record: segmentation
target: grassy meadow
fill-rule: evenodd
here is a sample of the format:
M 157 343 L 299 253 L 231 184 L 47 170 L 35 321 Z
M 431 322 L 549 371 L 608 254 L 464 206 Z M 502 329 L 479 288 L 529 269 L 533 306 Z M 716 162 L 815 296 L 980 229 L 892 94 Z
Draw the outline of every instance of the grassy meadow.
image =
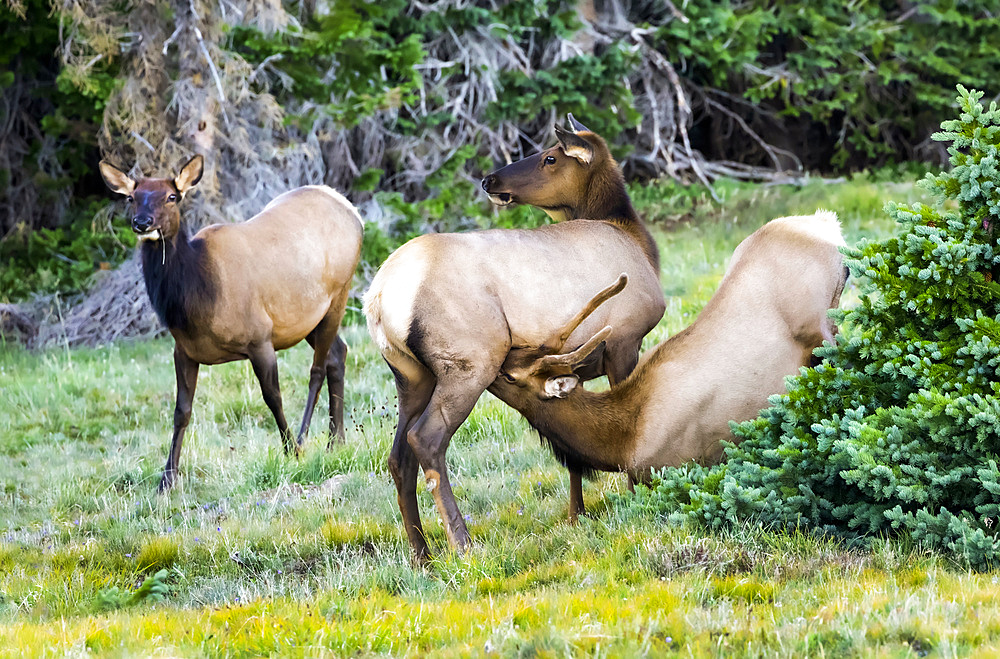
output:
M 321 399 L 302 459 L 284 457 L 274 426 L 248 362 L 202 368 L 176 487 L 167 497 L 154 494 L 168 447 L 175 398 L 170 339 L 89 349 L 28 352 L 11 345 L 0 346 L 0 656 L 259 656 L 263 655 L 518 656 L 960 656 L 1000 652 L 1000 601 L 995 573 L 970 573 L 906 542 L 882 539 L 863 551 L 803 533 L 768 533 L 749 526 L 717 532 L 673 526 L 629 506 L 623 477 L 606 474 L 584 485 L 590 515 L 574 527 L 566 524 L 567 476 L 520 417 L 487 393 L 453 440 L 449 454 L 453 485 L 475 543 L 465 556 L 449 551 L 429 493 L 419 484 L 420 505 L 436 557 L 427 568 L 413 568 L 385 461 L 395 426 L 395 394 L 391 378 L 362 325 L 343 329 L 349 347 L 345 443 L 327 452 L 325 395 Z M 799 187 L 721 183 L 719 204 L 703 193 L 669 184 L 634 189 L 634 199 L 660 242 L 667 314 L 646 342 L 651 345 L 689 324 L 713 292 L 735 245 L 769 218 L 830 207 L 841 215 L 848 241 L 887 235 L 893 228 L 881 210 L 883 202 L 927 200 L 913 185 L 862 177 L 842 183 L 811 182 Z M 304 344 L 278 355 L 288 420 L 297 419 L 304 403 L 310 352 Z

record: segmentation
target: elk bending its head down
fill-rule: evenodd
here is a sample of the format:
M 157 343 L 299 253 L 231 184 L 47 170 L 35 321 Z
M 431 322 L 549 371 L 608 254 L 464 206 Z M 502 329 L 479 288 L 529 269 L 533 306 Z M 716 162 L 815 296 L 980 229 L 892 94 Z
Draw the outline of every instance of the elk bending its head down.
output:
M 132 228 L 139 238 L 143 274 L 152 306 L 175 339 L 174 360 L 177 382 L 177 395 L 171 449 L 158 490 L 170 489 L 176 477 L 183 437 L 190 418 L 199 365 L 250 359 L 265 401 L 276 420 L 286 453 L 294 448 L 282 407 L 275 352 L 306 339 L 314 350 L 306 408 L 295 446 L 296 453 L 304 438 L 325 376 L 330 394 L 330 435 L 343 437 L 343 391 L 346 345 L 338 334 L 361 244 L 362 222 L 354 206 L 339 193 L 326 186 L 306 186 L 286 192 L 270 202 L 263 211 L 243 224 L 210 225 L 191 237 L 180 215 L 179 202 L 203 175 L 203 158 L 195 155 L 174 178 L 135 180 L 103 160 L 100 164 L 101 173 L 110 190 L 128 196 L 133 211 Z
M 609 301 L 560 342 L 574 348 L 597 329 L 613 322 L 615 329 L 606 338 L 605 350 L 580 371 L 584 379 L 606 374 L 613 383 L 625 378 L 635 365 L 641 340 L 661 318 L 665 305 L 658 279 L 658 249 L 629 202 L 623 179 L 602 138 L 585 130 L 560 134 L 559 146 L 498 171 L 483 180 L 484 190 L 503 203 L 542 204 L 548 212 L 561 218 L 589 217 L 527 230 L 493 230 L 454 234 L 429 234 L 415 238 L 394 252 L 380 268 L 364 298 L 369 331 L 395 377 L 399 401 L 399 419 L 389 462 L 406 531 L 418 561 L 428 556 L 416 499 L 416 477 L 422 467 L 451 544 L 462 549 L 469 543 L 469 533 L 452 493 L 444 456 L 452 436 L 467 417 L 481 394 L 494 382 L 511 348 L 542 344 L 560 333 L 557 319 L 569 317 L 590 298 L 593 281 L 606 281 L 626 271 L 632 283 L 627 291 Z M 579 472 L 587 467 L 569 454 L 562 454 L 579 490 Z M 510 177 L 508 172 L 523 166 L 537 173 L 526 178 Z M 571 513 L 582 507 L 582 498 L 571 489 Z
M 812 216 L 781 218 L 770 222 L 740 243 L 717 291 L 693 324 L 645 354 L 633 373 L 621 383 L 604 392 L 589 392 L 579 385 L 579 372 L 603 350 L 614 323 L 594 332 L 581 347 L 564 352 L 558 347 L 541 345 L 512 349 L 491 391 L 521 412 L 542 436 L 593 469 L 627 472 L 633 480 L 645 480 L 652 470 L 693 460 L 703 463 L 716 463 L 722 455 L 721 440 L 732 439 L 729 422 L 753 419 L 766 404 L 769 395 L 783 391 L 783 379 L 809 363 L 813 349 L 835 337 L 836 329 L 827 312 L 838 305 L 847 276 L 838 247 L 844 245 L 836 215 L 821 211 Z M 568 333 L 624 286 L 624 276 L 613 286 L 596 295 L 563 329 Z M 607 437 L 621 438 L 616 443 L 606 442 Z

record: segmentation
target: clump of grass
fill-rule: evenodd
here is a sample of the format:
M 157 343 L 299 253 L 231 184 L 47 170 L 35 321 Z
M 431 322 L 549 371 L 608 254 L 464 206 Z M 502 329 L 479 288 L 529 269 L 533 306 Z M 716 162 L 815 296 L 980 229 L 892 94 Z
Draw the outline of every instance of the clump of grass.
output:
M 775 595 L 775 586 L 771 583 L 764 583 L 754 577 L 733 575 L 724 577 L 716 577 L 712 579 L 710 592 L 713 597 L 724 597 L 742 601 L 751 604 L 773 602 Z
M 519 493 L 522 498 L 543 498 L 554 495 L 560 488 L 562 484 L 555 472 L 550 469 L 544 469 L 536 468 L 520 476 Z
M 136 557 L 136 563 L 140 572 L 147 573 L 156 572 L 173 567 L 180 557 L 181 549 L 177 539 L 163 536 L 158 536 L 148 540 L 143 544 Z
M 475 587 L 476 593 L 482 595 L 505 593 L 528 592 L 550 585 L 569 583 L 577 573 L 575 566 L 563 564 L 545 564 L 535 566 L 509 577 L 485 577 L 476 582 Z
M 326 546 L 331 549 L 353 548 L 365 552 L 373 552 L 376 546 L 392 546 L 400 544 L 402 531 L 398 525 L 364 516 L 345 519 L 330 519 L 320 528 L 320 534 Z

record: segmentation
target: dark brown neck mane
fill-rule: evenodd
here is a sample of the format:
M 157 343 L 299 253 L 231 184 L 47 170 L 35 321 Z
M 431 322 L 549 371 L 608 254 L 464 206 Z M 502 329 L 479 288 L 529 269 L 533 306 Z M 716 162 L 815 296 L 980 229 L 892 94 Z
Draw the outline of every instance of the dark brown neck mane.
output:
M 151 304 L 159 319 L 168 329 L 186 331 L 199 310 L 208 308 L 215 299 L 215 291 L 208 270 L 208 264 L 202 240 L 190 240 L 185 227 L 182 223 L 177 234 L 169 240 L 144 241 L 140 248 L 140 254 L 144 279 Z
M 583 196 L 578 206 L 569 210 L 568 217 L 575 219 L 587 219 L 609 221 L 627 233 L 641 246 L 654 270 L 658 275 L 660 270 L 659 250 L 652 236 L 636 212 L 627 191 L 624 178 L 616 162 L 608 155 L 604 156 L 610 161 L 609 166 L 596 168 L 588 187 L 588 194 Z

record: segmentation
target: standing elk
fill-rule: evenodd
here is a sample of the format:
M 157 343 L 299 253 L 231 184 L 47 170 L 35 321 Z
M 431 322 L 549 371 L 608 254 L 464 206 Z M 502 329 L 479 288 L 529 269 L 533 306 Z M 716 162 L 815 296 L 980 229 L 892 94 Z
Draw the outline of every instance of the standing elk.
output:
M 626 472 L 632 482 L 646 480 L 653 470 L 694 460 L 707 464 L 720 461 L 723 440 L 732 438 L 729 422 L 753 419 L 766 404 L 769 395 L 783 391 L 784 378 L 810 363 L 813 350 L 825 341 L 834 341 L 837 329 L 827 312 L 838 305 L 847 276 L 838 247 L 844 244 L 835 213 L 822 211 L 810 216 L 774 219 L 743 241 L 738 247 L 718 289 L 694 323 L 645 354 L 631 376 L 604 392 L 591 392 L 578 385 L 581 371 L 604 351 L 613 326 L 605 326 L 577 349 L 564 352 L 557 341 L 511 350 L 491 391 L 523 414 L 533 427 L 554 446 L 594 470 Z M 623 274 L 616 283 L 598 294 L 558 332 L 560 336 L 574 331 L 578 325 L 625 288 L 626 278 Z M 621 438 L 616 442 L 606 442 L 607 437 Z
M 654 241 L 631 205 L 622 176 L 603 139 L 570 119 L 576 132 L 557 131 L 558 145 L 488 175 L 482 185 L 496 205 L 523 203 L 542 207 L 552 218 L 572 220 L 528 230 L 493 230 L 454 234 L 429 234 L 415 238 L 394 252 L 379 269 L 365 297 L 364 306 L 370 333 L 395 377 L 400 415 L 389 460 L 407 536 L 419 562 L 429 556 L 416 498 L 417 468 L 422 468 L 451 545 L 464 550 L 471 539 L 451 489 L 445 457 L 451 437 L 470 413 L 482 393 L 493 383 L 510 349 L 543 344 L 557 328 L 554 318 L 566 317 L 588 300 L 595 281 L 606 281 L 625 271 L 634 284 L 560 339 L 560 345 L 578 346 L 598 328 L 615 323 L 602 354 L 579 373 L 584 380 L 606 374 L 613 384 L 625 378 L 636 365 L 641 340 L 661 318 L 666 306 L 659 282 L 659 255 Z M 571 454 L 556 451 L 571 471 L 570 518 L 584 507 L 578 475 L 588 468 Z
M 286 454 L 294 448 L 282 406 L 275 350 L 286 349 L 305 339 L 314 350 L 306 407 L 294 447 L 297 455 L 308 429 L 324 376 L 327 380 L 330 412 L 330 440 L 343 437 L 343 398 L 346 345 L 338 335 L 361 245 L 363 226 L 356 208 L 338 192 L 326 186 L 303 186 L 280 195 L 246 223 L 209 225 L 191 237 L 180 215 L 179 202 L 203 175 L 203 159 L 199 154 L 186 163 L 175 178 L 147 178 L 136 181 L 107 162 L 100 162 L 100 171 L 110 190 L 128 197 L 133 213 L 131 227 L 138 237 L 143 274 L 152 307 L 175 339 L 174 362 L 178 386 L 171 446 L 158 491 L 169 490 L 176 478 L 183 437 L 189 423 L 199 367 L 249 358 L 266 404 L 275 418 Z

